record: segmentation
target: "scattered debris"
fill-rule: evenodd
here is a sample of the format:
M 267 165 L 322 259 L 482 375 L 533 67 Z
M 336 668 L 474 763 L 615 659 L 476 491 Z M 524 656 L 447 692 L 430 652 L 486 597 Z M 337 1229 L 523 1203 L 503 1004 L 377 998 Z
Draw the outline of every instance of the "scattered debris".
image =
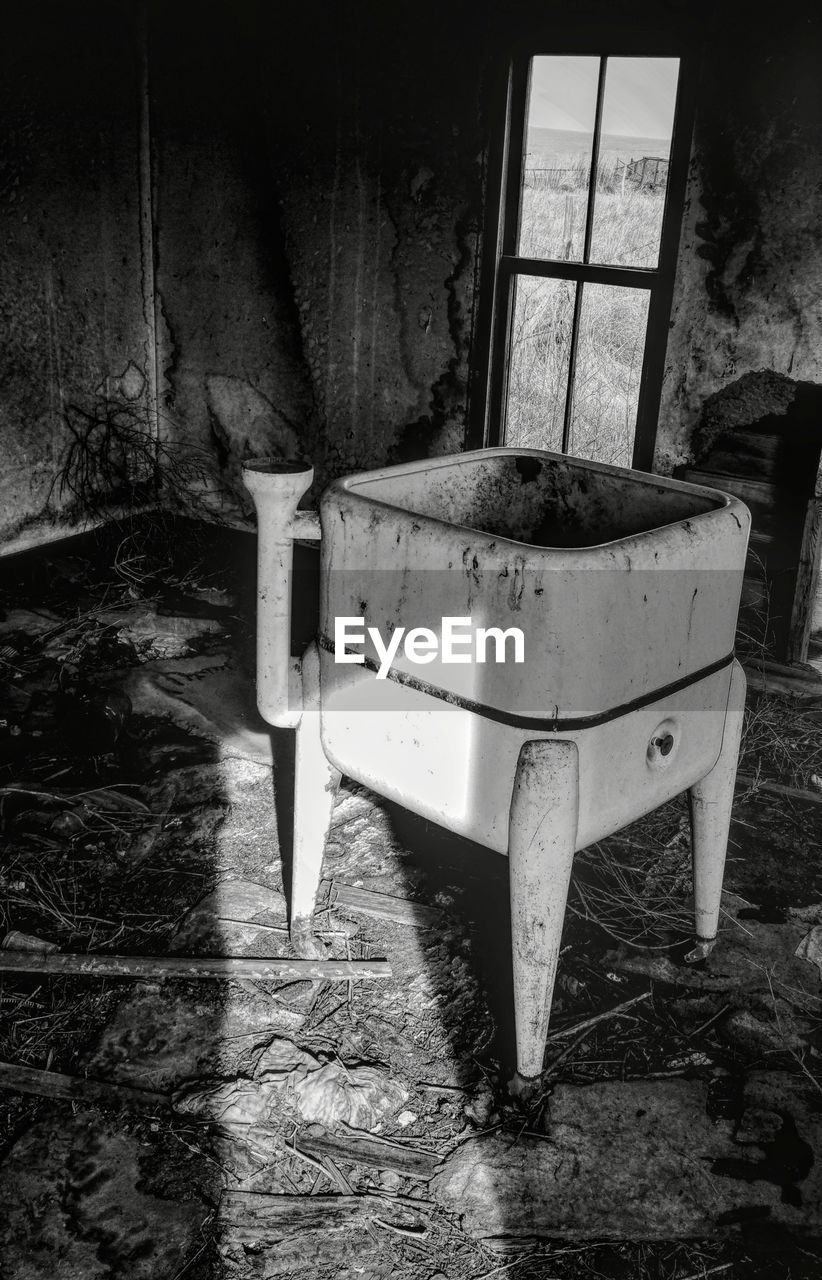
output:
M 606 1020 L 619 1017 L 637 1004 L 652 999 L 652 992 L 646 991 L 625 1001 L 611 1009 L 602 1012 L 584 1021 L 549 1033 L 548 1042 L 570 1035 L 576 1035 L 588 1030 Z
M 822 1141 L 820 1119 L 808 1113 L 803 1080 L 781 1072 L 752 1076 L 738 1102 L 740 1120 L 749 1109 L 771 1108 L 773 1097 L 780 1097 L 777 1138 L 753 1147 L 737 1137 L 734 1124 L 718 1122 L 712 1111 L 710 1087 L 706 1081 L 603 1082 L 585 1087 L 557 1086 L 550 1100 L 550 1124 L 546 1134 L 498 1133 L 468 1140 L 448 1156 L 430 1184 L 433 1199 L 459 1217 L 463 1231 L 482 1238 L 669 1239 L 711 1234 L 738 1221 L 741 1215 L 767 1217 L 770 1230 L 783 1223 L 814 1234 L 822 1224 L 822 1172 L 811 1156 Z M 802 1133 L 797 1133 L 790 1117 L 802 1113 Z
M 58 945 L 34 935 L 27 934 L 17 930 L 10 930 L 0 942 L 0 949 L 5 950 L 32 952 L 44 955 L 53 953 L 59 950 Z
M 544 1071 L 534 1097 L 514 1099 L 506 1090 L 510 1044 L 506 865 L 344 784 L 326 851 L 324 892 L 315 919 L 316 959 L 291 954 L 278 832 L 288 828 L 288 745 L 259 722 L 253 702 L 253 641 L 235 569 L 219 578 L 198 526 L 193 541 L 132 536 L 97 564 L 59 552 L 37 591 L 16 587 L 0 629 L 0 824 L 5 845 L 0 877 L 0 934 L 29 935 L 56 956 L 0 949 L 0 1072 L 4 1197 L 20 1239 L 43 1217 L 44 1266 L 96 1276 L 98 1239 L 126 1276 L 134 1240 L 159 1274 L 205 1276 L 215 1249 L 231 1275 L 247 1280 L 263 1258 L 270 1277 L 302 1274 L 309 1256 L 320 1274 L 454 1276 L 703 1275 L 730 1269 L 727 1251 L 747 1248 L 716 1235 L 699 1245 L 673 1239 L 679 1230 L 721 1231 L 721 1213 L 768 1212 L 773 1225 L 818 1232 L 817 1129 L 822 885 L 807 851 L 818 843 L 818 792 L 822 713 L 771 697 L 752 697 L 718 946 L 696 967 L 682 962 L 692 929 L 690 835 L 681 798 L 577 858 Z M 0 1227 L 0 1265 L 15 1273 L 17 1244 Z M 43 1197 L 59 1184 L 68 1190 L 52 1214 Z M 82 1235 L 65 1236 L 66 1204 Z M 591 1243 L 631 1231 L 639 1242 Z
M 254 1078 L 234 1080 L 182 1092 L 175 1099 L 175 1109 L 186 1114 L 204 1115 L 225 1126 L 244 1125 L 278 1125 L 290 1104 L 303 1122 L 317 1123 L 332 1131 L 340 1127 L 371 1132 L 378 1130 L 388 1115 L 395 1114 L 408 1097 L 407 1089 L 382 1069 L 366 1063 L 349 1067 L 337 1061 L 323 1062 L 285 1039 L 274 1039 L 257 1061 Z
M 220 632 L 224 628 L 221 619 L 202 615 L 202 610 L 196 609 L 195 615 L 177 616 L 147 606 L 138 612 L 134 609 L 105 612 L 98 617 L 100 624 L 110 628 L 120 642 L 133 646 L 138 661 L 142 662 L 183 657 L 191 653 L 195 641 L 202 637 Z
M 805 704 L 793 698 L 763 692 L 750 698 L 746 710 L 740 769 L 741 778 L 752 786 L 788 798 L 818 798 L 818 793 L 812 781 L 813 776 L 819 774 L 822 760 L 822 712 L 818 706 Z
M 493 1090 L 484 1082 L 474 1092 L 473 1096 L 467 1100 L 463 1108 L 463 1113 L 476 1129 L 485 1130 L 493 1124 L 498 1123 L 500 1118 L 496 1109 L 497 1103 Z
M 816 966 L 822 978 L 822 925 L 815 925 L 800 942 L 794 953 L 798 957 Z

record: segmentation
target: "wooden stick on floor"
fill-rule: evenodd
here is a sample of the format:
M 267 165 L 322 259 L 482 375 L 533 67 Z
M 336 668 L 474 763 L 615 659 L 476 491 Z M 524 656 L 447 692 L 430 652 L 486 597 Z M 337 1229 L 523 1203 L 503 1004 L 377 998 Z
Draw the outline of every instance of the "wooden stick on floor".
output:
M 170 1107 L 169 1099 L 161 1093 L 34 1068 L 12 1063 L 0 1062 L 0 1088 L 8 1091 L 55 1099 L 67 1099 L 97 1105 L 126 1107 L 134 1110 L 153 1112 Z
M 313 979 L 348 981 L 356 979 L 387 978 L 392 975 L 388 960 L 325 960 L 235 957 L 157 957 L 78 954 L 48 954 L 0 951 L 0 972 L 109 978 L 121 977 L 154 981 L 172 978 L 197 979 L 247 979 L 259 981 Z

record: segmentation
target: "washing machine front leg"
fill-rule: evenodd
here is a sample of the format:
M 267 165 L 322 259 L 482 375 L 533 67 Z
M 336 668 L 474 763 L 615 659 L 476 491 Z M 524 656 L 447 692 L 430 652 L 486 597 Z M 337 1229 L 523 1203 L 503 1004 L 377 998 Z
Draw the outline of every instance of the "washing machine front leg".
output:
M 692 962 L 702 959 L 710 952 L 717 934 L 722 887 L 745 705 L 746 681 L 742 667 L 736 660 L 733 664 L 721 752 L 712 770 L 691 788 L 689 794 L 692 840 L 696 946 L 686 959 Z
M 524 743 L 518 759 L 509 818 L 509 861 L 517 1070 L 514 1085 L 533 1081 L 541 1072 L 578 826 L 579 781 L 578 752 L 574 742 L 551 740 L 535 740 Z
M 320 728 L 320 665 L 317 645 L 313 641 L 302 658 L 302 713 L 296 732 L 293 847 L 290 930 L 292 937 L 302 937 L 310 933 L 322 868 L 323 855 L 341 774 L 328 760 L 322 748 Z

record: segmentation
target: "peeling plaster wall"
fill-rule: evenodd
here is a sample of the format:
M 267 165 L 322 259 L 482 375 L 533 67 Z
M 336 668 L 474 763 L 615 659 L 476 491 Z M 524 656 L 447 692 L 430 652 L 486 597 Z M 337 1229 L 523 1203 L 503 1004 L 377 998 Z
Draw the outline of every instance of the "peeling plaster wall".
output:
M 461 3 L 440 12 L 429 2 L 414 6 L 314 1 L 303 6 L 225 5 L 156 7 L 151 27 L 152 119 L 162 418 L 170 438 L 209 451 L 220 483 L 243 501 L 238 462 L 252 453 L 301 451 L 317 468 L 317 485 L 351 469 L 461 447 L 464 432 L 482 184 L 482 139 L 479 128 L 480 61 L 472 44 L 478 10 Z
M 305 454 L 317 464 L 318 487 L 342 471 L 461 447 L 464 432 L 482 200 L 484 141 L 478 113 L 487 40 L 483 12 L 461 0 L 442 9 L 429 0 L 415 7 L 348 0 L 282 8 L 248 0 L 180 0 L 172 6 L 98 0 L 61 5 L 34 0 L 2 47 L 5 140 L 0 151 L 0 200 L 7 233 L 0 249 L 4 365 L 0 387 L 0 420 L 11 458 L 0 483 L 5 533 L 41 539 L 62 506 L 68 528 L 82 519 L 70 491 L 53 487 L 76 429 L 103 420 L 112 407 L 149 432 L 158 426 L 168 452 L 167 487 L 198 490 L 203 479 L 227 497 L 226 514 L 248 504 L 240 480 L 241 458 L 258 453 Z
M 98 413 L 106 397 L 149 421 L 154 331 L 156 327 L 160 427 L 165 439 L 242 503 L 240 460 L 254 452 L 305 453 L 317 463 L 318 485 L 345 471 L 462 447 L 467 408 L 469 360 L 474 328 L 488 120 L 482 117 L 491 60 L 514 35 L 546 47 L 554 30 L 551 12 L 527 0 L 509 10 L 496 1 L 403 4 L 372 0 L 308 0 L 300 6 L 272 6 L 260 0 L 148 0 L 152 245 L 141 237 L 140 53 L 137 3 L 59 5 L 38 0 L 2 47 L 5 138 L 0 151 L 0 207 L 6 232 L 0 250 L 4 363 L 0 383 L 0 421 L 10 458 L 0 483 L 5 529 L 37 517 L 65 451 L 67 405 Z M 661 413 L 657 466 L 664 471 L 686 458 L 707 398 L 750 371 L 769 370 L 802 382 L 822 382 L 822 255 L 819 212 L 822 171 L 819 22 L 797 9 L 775 29 L 730 19 L 728 6 L 708 32 Z M 591 25 L 612 10 L 588 3 Z
M 240 466 L 242 457 L 272 453 L 292 455 L 304 449 L 303 436 L 314 428 L 313 402 L 301 351 L 296 309 L 281 240 L 274 174 L 262 131 L 254 40 L 243 24 L 243 5 L 189 4 L 182 1 L 172 6 L 157 3 L 151 8 L 150 83 L 160 416 L 162 433 L 181 461 L 184 479 L 202 468 L 211 484 L 243 502 Z
M 800 6 L 752 29 L 749 20 L 728 26 L 709 37 L 701 78 L 688 197 L 682 236 L 655 466 L 664 472 L 689 457 L 692 439 L 708 398 L 752 371 L 772 371 L 800 382 L 822 383 L 822 25 L 809 6 Z M 763 401 L 761 417 L 779 409 Z
M 438 7 L 425 0 L 415 6 L 370 3 L 308 4 L 292 15 L 288 31 L 271 28 L 266 47 L 269 71 L 264 96 L 269 143 L 279 174 L 283 230 L 319 427 L 313 449 L 323 480 L 350 470 L 462 448 L 467 402 L 468 361 L 473 327 L 484 144 L 479 107 L 487 35 L 483 7 L 458 3 Z M 300 65 L 289 56 L 293 49 L 310 51 Z
M 150 355 L 142 307 L 138 153 L 139 137 L 140 46 L 135 12 L 130 4 L 34 2 L 7 11 L 0 51 L 0 432 L 5 457 L 0 479 L 0 542 L 9 545 L 42 538 L 61 513 L 71 524 L 71 494 L 52 487 L 71 438 L 64 421 L 85 422 L 80 413 L 99 415 L 107 401 L 127 410 L 137 420 L 147 424 L 146 372 Z M 42 512 L 51 495 L 51 513 Z

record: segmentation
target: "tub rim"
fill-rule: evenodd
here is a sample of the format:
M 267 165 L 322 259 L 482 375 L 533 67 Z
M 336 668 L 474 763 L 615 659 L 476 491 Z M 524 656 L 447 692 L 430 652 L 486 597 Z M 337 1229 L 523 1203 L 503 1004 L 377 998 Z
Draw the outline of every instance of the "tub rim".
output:
M 373 505 L 447 529 L 459 529 L 497 544 L 507 544 L 513 547 L 567 555 L 583 555 L 630 546 L 638 541 L 644 542 L 652 534 L 698 522 L 702 524 L 707 518 L 720 511 L 730 514 L 738 521 L 740 532 L 746 532 L 750 525 L 750 512 L 743 502 L 725 491 L 647 472 L 643 472 L 546 450 L 511 446 L 494 446 L 362 471 L 334 479 L 325 490 L 320 501 L 323 508 L 332 503 L 334 494 L 342 492 L 359 497 Z M 598 472 L 681 493 L 710 498 L 715 504 L 712 509 L 654 526 L 650 530 L 579 547 L 561 547 L 524 541 L 488 532 L 471 525 L 412 510 L 382 498 L 356 493 L 358 487 L 378 481 L 386 476 L 409 475 L 491 457 L 505 457 L 512 455 L 550 460 Z

